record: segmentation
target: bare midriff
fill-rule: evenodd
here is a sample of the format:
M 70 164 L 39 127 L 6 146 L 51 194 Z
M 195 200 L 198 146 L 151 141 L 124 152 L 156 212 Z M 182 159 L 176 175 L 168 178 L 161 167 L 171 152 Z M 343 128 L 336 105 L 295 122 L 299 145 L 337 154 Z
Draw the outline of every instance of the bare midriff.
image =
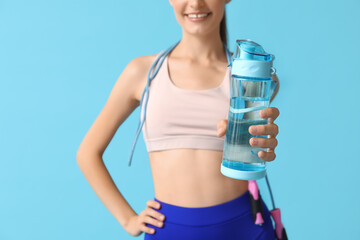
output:
M 225 176 L 220 172 L 220 168 L 222 160 L 222 151 L 198 149 L 170 149 L 172 150 L 154 151 L 149 153 L 150 164 L 154 183 L 155 194 L 155 198 L 165 203 L 185 207 L 205 207 L 220 204 L 234 199 L 245 193 L 248 189 L 248 181 L 234 179 Z

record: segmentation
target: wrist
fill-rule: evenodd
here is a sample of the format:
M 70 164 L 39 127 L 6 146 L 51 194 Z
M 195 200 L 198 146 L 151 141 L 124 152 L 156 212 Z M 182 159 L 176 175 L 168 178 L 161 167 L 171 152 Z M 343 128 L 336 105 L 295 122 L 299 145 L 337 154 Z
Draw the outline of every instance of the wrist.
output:
M 124 229 L 127 227 L 130 221 L 133 217 L 137 216 L 137 213 L 136 212 L 132 212 L 132 213 L 126 216 L 124 220 L 123 218 L 121 222 L 121 220 L 119 221 L 120 225 L 122 225 Z

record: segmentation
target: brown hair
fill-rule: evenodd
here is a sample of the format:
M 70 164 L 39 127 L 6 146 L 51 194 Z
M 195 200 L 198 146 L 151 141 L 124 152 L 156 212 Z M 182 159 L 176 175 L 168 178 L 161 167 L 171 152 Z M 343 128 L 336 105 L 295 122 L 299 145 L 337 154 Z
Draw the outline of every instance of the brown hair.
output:
M 228 43 L 227 45 L 227 35 L 226 18 L 226 12 L 224 8 L 224 14 L 220 24 L 220 33 L 221 39 L 224 45 L 227 47 Z

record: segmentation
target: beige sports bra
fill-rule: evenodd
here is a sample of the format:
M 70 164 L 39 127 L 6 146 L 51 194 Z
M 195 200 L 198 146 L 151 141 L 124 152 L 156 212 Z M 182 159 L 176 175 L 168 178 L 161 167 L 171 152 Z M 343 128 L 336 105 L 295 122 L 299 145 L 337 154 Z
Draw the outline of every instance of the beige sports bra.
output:
M 226 119 L 228 114 L 230 102 L 230 69 L 227 68 L 226 73 L 222 82 L 219 86 L 214 88 L 201 90 L 195 90 L 179 88 L 171 81 L 168 69 L 168 57 L 166 56 L 157 74 L 150 84 L 148 100 L 146 111 L 146 117 L 142 129 L 145 143 L 148 152 L 179 148 L 223 150 L 224 140 L 225 137 L 217 137 L 217 122 L 222 119 Z

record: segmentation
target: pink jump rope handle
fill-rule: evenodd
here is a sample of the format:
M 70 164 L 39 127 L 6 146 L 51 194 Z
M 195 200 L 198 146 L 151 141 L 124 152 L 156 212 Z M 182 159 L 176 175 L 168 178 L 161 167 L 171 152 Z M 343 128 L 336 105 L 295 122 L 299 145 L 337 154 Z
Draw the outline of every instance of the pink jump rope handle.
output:
M 276 208 L 270 211 L 270 212 L 275 222 L 275 231 L 277 239 L 282 240 L 288 240 L 286 232 L 281 220 L 281 213 L 279 208 Z
M 250 195 L 250 201 L 252 212 L 254 223 L 261 226 L 264 222 L 263 210 L 262 209 L 261 198 L 258 187 L 257 182 L 254 180 L 249 180 L 248 183 L 248 188 Z

